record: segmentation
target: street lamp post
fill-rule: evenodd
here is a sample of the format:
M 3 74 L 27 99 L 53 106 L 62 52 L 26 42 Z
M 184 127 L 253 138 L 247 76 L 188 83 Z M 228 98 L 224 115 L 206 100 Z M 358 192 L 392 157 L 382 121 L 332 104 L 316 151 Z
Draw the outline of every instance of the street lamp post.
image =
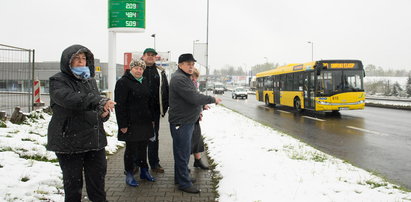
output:
M 312 45 L 311 46 L 312 52 L 311 50 L 312 54 L 311 61 L 314 61 L 313 57 L 314 53 L 314 47 L 313 49 L 314 45 L 314 42 L 310 41 L 307 42 Z
M 206 42 L 206 59 L 205 63 L 206 69 L 206 80 L 205 78 L 206 82 L 205 81 L 206 85 L 207 86 L 209 74 L 208 57 L 208 52 L 209 40 L 208 42 L 209 38 L 209 0 L 207 0 L 207 21 Z M 207 96 L 207 92 L 206 90 L 206 94 Z
M 156 49 L 156 34 L 153 34 L 150 36 L 154 38 L 154 47 L 152 48 Z
M 200 41 L 198 40 L 193 40 L 193 55 L 195 58 L 195 53 L 194 55 L 195 49 L 195 43 Z

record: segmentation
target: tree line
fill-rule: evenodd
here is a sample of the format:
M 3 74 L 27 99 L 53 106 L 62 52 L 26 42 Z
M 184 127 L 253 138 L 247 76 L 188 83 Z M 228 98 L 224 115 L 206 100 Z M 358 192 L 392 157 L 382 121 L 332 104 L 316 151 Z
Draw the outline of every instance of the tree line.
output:
M 390 80 L 379 80 L 381 81 L 368 82 L 364 84 L 365 92 L 370 95 L 381 95 L 388 96 L 407 97 L 411 97 L 411 75 L 408 75 L 407 82 L 405 86 L 405 89 L 402 88 L 400 84 L 396 80 L 393 84 Z
M 411 75 L 411 70 L 407 70 L 409 71 L 403 69 L 401 70 L 394 70 L 390 69 L 388 70 L 384 70 L 381 66 L 377 67 L 374 65 L 370 64 L 365 67 L 366 76 L 384 76 L 401 77 L 405 77 L 403 76 Z
M 411 97 L 411 70 L 403 70 L 405 69 L 398 70 L 394 70 L 390 69 L 385 71 L 382 67 L 377 67 L 374 65 L 370 64 L 365 67 L 365 76 L 394 77 L 401 77 L 408 76 L 407 82 L 404 90 L 400 85 L 397 80 L 393 83 L 388 80 L 383 80 L 365 83 L 364 86 L 366 93 L 370 95 L 381 95 L 388 96 L 407 97 Z
M 220 70 L 216 69 L 213 71 L 213 75 L 220 76 L 255 76 L 257 73 L 277 68 L 280 65 L 277 63 L 265 63 L 263 64 L 259 64 L 255 65 L 250 68 L 244 67 L 246 66 L 237 66 L 237 67 L 230 65 L 226 65 L 221 69 Z

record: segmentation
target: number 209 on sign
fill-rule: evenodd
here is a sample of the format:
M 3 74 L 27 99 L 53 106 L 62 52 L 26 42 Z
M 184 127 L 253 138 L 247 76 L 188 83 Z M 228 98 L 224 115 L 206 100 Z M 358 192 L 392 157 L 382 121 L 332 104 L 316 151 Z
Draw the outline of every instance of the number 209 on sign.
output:
M 125 21 L 127 27 L 136 27 L 137 26 L 137 22 L 135 21 Z
M 126 9 L 136 9 L 137 8 L 137 4 L 133 3 L 126 3 Z

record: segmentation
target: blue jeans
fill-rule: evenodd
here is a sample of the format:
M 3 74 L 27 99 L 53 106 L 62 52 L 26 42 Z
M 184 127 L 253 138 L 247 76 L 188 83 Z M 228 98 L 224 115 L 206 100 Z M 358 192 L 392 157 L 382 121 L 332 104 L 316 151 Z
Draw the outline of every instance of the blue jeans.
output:
M 191 141 L 194 128 L 194 123 L 188 124 L 180 124 L 178 125 L 170 123 L 170 130 L 173 140 L 173 146 L 174 164 L 175 162 L 174 168 L 175 182 L 179 184 L 179 188 L 183 189 L 192 186 L 192 182 L 191 182 L 188 169 L 188 165 L 191 152 Z

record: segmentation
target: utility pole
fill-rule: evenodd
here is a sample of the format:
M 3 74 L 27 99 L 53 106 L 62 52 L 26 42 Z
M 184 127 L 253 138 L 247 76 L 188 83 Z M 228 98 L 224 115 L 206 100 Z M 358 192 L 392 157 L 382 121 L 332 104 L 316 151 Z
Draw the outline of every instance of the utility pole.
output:
M 207 85 L 209 74 L 208 57 L 209 53 L 208 55 L 209 37 L 209 0 L 207 0 L 207 21 L 206 42 L 207 46 L 206 44 L 206 85 Z M 206 93 L 207 95 L 207 90 Z
M 313 57 L 314 53 L 314 42 L 310 41 L 307 42 L 311 44 L 311 47 L 312 51 L 311 51 L 312 53 L 311 56 L 312 54 L 311 61 L 314 61 Z
M 152 48 L 156 49 L 156 34 L 153 34 L 150 36 L 154 38 L 154 47 Z

